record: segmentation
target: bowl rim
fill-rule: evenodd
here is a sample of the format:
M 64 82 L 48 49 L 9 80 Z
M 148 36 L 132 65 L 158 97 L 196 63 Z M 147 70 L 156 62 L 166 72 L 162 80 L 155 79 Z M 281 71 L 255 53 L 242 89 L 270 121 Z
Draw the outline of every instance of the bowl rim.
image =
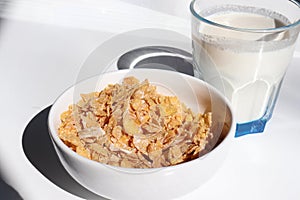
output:
M 66 153 L 82 162 L 83 162 L 89 165 L 101 166 L 107 167 L 123 173 L 131 173 L 140 174 L 151 173 L 159 171 L 168 169 L 168 170 L 186 166 L 203 159 L 212 155 L 217 151 L 229 140 L 234 138 L 235 129 L 236 129 L 232 106 L 226 97 L 214 87 L 208 83 L 195 77 L 182 73 L 174 71 L 159 69 L 133 68 L 135 69 L 128 69 L 106 72 L 91 76 L 80 81 L 68 87 L 56 98 L 51 107 L 48 116 L 47 121 L 48 129 L 48 133 L 53 143 L 54 143 L 61 149 Z M 228 108 L 231 116 L 231 122 L 230 127 L 227 134 L 220 144 L 204 155 L 192 160 L 175 165 L 163 167 L 155 168 L 128 168 L 110 165 L 89 159 L 78 154 L 72 150 L 66 145 L 62 141 L 57 134 L 58 132 L 54 126 L 53 120 L 53 113 L 55 108 L 57 104 L 67 92 L 73 89 L 77 85 L 83 84 L 89 80 L 97 77 L 104 76 L 109 76 L 117 73 L 126 74 L 133 71 L 145 71 L 145 73 L 151 71 L 157 73 L 170 73 L 176 76 L 183 76 L 184 78 L 193 79 L 206 87 L 211 90 L 219 96 Z M 150 77 L 149 80 L 151 82 Z

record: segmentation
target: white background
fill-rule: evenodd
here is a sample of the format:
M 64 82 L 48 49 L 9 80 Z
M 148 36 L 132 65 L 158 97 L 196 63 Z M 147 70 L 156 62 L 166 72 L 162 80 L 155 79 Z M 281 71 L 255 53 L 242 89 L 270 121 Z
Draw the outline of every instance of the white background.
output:
M 51 104 L 62 91 L 74 83 L 84 61 L 94 49 L 110 38 L 120 33 L 137 29 L 148 28 L 157 28 L 175 31 L 189 37 L 190 31 L 189 11 L 188 7 L 189 1 L 185 0 L 143 0 L 125 0 L 121 1 L 113 0 L 81 0 L 41 1 L 33 0 L 23 1 L 18 1 L 0 2 L 2 20 L 0 22 L 0 89 L 1 93 L 0 104 L 0 174 L 5 181 L 16 189 L 25 200 L 56 199 L 80 199 L 57 186 L 47 179 L 29 162 L 22 149 L 22 136 L 24 129 L 32 117 Z M 250 135 L 234 139 L 232 146 L 223 166 L 211 180 L 197 190 L 177 199 L 203 199 L 207 200 L 228 199 L 251 199 L 264 200 L 268 199 L 279 200 L 286 199 L 293 200 L 300 199 L 300 95 L 299 91 L 300 81 L 300 46 L 298 41 L 295 54 L 286 76 L 272 120 L 268 124 L 264 134 Z

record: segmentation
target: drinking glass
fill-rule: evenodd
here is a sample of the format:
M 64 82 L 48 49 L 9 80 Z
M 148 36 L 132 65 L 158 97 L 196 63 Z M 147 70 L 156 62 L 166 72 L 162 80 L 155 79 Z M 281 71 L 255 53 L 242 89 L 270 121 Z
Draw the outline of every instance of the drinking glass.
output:
M 279 92 L 284 77 L 288 66 L 292 58 L 300 28 L 300 3 L 296 0 L 276 0 L 272 1 L 254 0 L 250 1 L 240 0 L 192 0 L 190 7 L 192 15 L 192 29 L 193 61 L 194 69 L 198 77 L 211 84 L 221 91 L 231 102 L 237 122 L 236 136 L 246 135 L 244 134 L 263 132 L 267 121 L 270 120 Z

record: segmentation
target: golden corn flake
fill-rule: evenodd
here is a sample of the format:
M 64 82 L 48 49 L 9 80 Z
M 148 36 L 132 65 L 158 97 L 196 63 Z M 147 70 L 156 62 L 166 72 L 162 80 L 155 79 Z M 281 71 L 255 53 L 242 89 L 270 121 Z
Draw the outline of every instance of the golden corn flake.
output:
M 99 162 L 116 166 L 135 168 L 153 168 L 174 165 L 191 160 L 198 157 L 201 151 L 205 149 L 208 138 L 213 136 L 210 131 L 212 120 L 212 115 L 210 112 L 202 114 L 195 114 L 182 103 L 179 100 L 176 96 L 165 96 L 157 93 L 155 86 L 149 84 L 148 79 L 141 82 L 137 79 L 133 77 L 125 77 L 122 84 L 108 85 L 104 90 L 81 95 L 82 99 L 77 104 L 69 106 L 69 109 L 61 114 L 61 123 L 58 130 L 58 134 L 61 140 L 74 151 L 83 156 Z

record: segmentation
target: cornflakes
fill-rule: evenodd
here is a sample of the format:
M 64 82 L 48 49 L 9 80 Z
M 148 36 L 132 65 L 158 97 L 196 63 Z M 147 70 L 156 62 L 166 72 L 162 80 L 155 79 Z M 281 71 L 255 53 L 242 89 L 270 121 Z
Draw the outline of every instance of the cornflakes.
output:
M 208 139 L 214 137 L 210 131 L 212 123 L 212 113 L 208 112 L 203 114 L 195 114 L 188 108 L 175 96 L 165 96 L 157 93 L 155 86 L 150 84 L 147 79 L 141 82 L 134 77 L 125 77 L 122 84 L 108 85 L 104 90 L 81 95 L 81 100 L 76 104 L 69 106 L 68 110 L 61 114 L 61 122 L 58 133 L 61 140 L 74 151 L 83 156 L 96 161 L 107 164 L 117 166 L 135 168 L 153 168 L 174 165 L 191 160 L 198 157 L 201 151 L 205 149 Z

